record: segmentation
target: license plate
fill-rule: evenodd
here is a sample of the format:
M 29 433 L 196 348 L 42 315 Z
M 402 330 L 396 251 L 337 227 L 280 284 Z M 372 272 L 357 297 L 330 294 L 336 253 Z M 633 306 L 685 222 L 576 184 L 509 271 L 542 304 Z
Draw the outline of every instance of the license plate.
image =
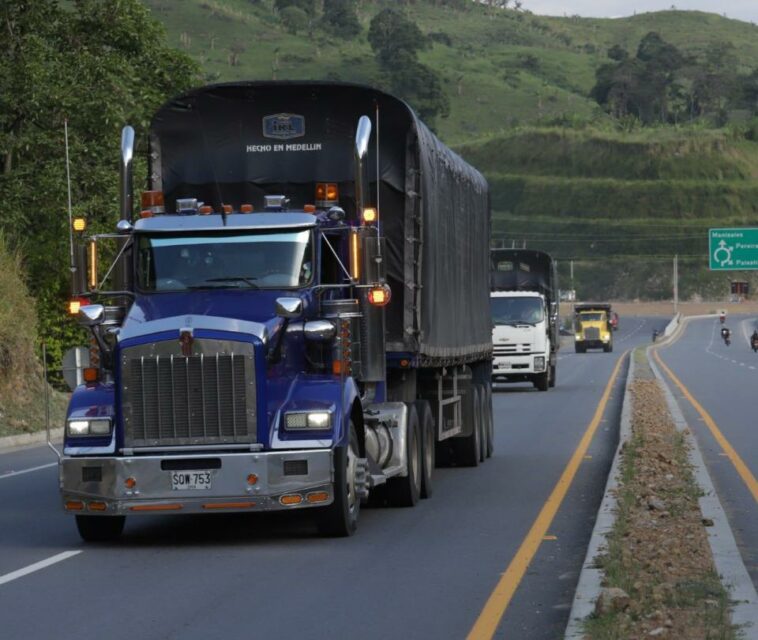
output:
M 210 490 L 212 485 L 212 472 L 201 470 L 199 471 L 172 471 L 170 475 L 172 490 Z

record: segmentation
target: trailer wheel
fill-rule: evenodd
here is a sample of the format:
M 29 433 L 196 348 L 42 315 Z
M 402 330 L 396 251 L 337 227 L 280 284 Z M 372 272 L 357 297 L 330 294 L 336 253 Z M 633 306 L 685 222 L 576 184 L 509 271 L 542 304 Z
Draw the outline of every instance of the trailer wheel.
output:
M 479 412 L 478 391 L 477 386 L 472 384 L 469 389 L 462 397 L 462 418 L 465 425 L 471 425 L 473 431 L 468 436 L 456 437 L 451 440 L 456 461 L 459 466 L 465 466 L 474 467 L 479 465 L 480 439 L 481 437 L 480 420 L 476 417 Z
M 485 411 L 487 428 L 486 433 L 486 457 L 491 457 L 494 451 L 494 418 L 492 397 L 492 388 L 491 384 L 484 384 L 485 398 Z
M 422 437 L 420 432 L 418 415 L 414 404 L 408 404 L 409 411 L 406 437 L 405 442 L 408 473 L 404 476 L 393 477 L 387 480 L 387 487 L 390 506 L 399 507 L 412 507 L 418 502 L 421 490 L 423 464 L 422 459 Z
M 488 427 L 486 405 L 486 395 L 485 386 L 482 384 L 477 384 L 478 396 L 479 403 L 478 406 L 478 427 L 480 430 L 480 447 L 479 462 L 482 463 L 486 461 L 487 454 Z
M 550 365 L 550 377 L 549 386 L 551 387 L 555 387 L 556 383 L 556 375 L 557 367 L 554 363 L 553 365 Z
M 76 515 L 76 522 L 78 531 L 82 539 L 88 542 L 104 542 L 113 540 L 119 537 L 124 529 L 125 521 L 125 516 L 100 516 Z
M 323 535 L 331 537 L 345 537 L 350 536 L 356 531 L 360 510 L 360 499 L 357 492 L 357 474 L 360 452 L 356 429 L 351 418 L 349 425 L 349 431 L 348 442 L 346 446 L 336 447 L 334 451 L 334 500 L 332 504 L 320 510 L 317 517 L 317 524 L 319 532 Z
M 415 405 L 419 421 L 423 444 L 422 449 L 422 472 L 420 497 L 424 499 L 431 497 L 433 490 L 433 473 L 436 461 L 436 442 L 435 425 L 429 402 L 425 400 L 416 400 Z

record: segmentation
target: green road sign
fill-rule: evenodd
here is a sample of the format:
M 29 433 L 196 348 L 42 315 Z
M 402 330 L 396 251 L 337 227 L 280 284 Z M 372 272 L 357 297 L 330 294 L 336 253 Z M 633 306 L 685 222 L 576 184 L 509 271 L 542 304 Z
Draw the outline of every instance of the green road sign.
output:
M 709 265 L 711 270 L 758 270 L 758 228 L 726 228 L 722 229 L 709 229 Z

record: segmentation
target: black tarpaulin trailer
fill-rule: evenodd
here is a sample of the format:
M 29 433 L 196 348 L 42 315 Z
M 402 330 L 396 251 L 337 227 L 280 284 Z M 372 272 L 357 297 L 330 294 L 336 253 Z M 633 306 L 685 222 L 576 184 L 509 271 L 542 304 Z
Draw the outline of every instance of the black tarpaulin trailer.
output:
M 353 151 L 356 125 L 361 114 L 369 116 L 374 124 L 369 155 L 370 200 L 379 203 L 381 231 L 387 241 L 387 273 L 393 296 L 387 311 L 387 350 L 414 354 L 431 363 L 471 362 L 487 358 L 491 352 L 491 327 L 489 305 L 489 256 L 490 216 L 488 184 L 482 175 L 439 141 L 405 102 L 373 88 L 345 83 L 294 82 L 242 82 L 203 87 L 171 100 L 156 113 L 150 129 L 150 187 L 164 192 L 167 212 L 172 212 L 177 198 L 193 197 L 213 205 L 218 212 L 222 204 L 231 204 L 236 211 L 241 203 L 251 203 L 260 211 L 265 194 L 286 194 L 294 210 L 314 201 L 315 182 L 338 182 L 341 191 L 340 204 L 350 216 L 355 210 Z M 378 173 L 376 156 L 377 129 L 379 134 Z

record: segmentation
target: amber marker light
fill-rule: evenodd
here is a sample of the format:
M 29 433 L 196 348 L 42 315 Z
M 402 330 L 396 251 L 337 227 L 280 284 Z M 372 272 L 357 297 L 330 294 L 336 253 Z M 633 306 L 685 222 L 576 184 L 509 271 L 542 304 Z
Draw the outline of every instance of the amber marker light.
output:
M 207 503 L 202 505 L 202 508 L 206 510 L 236 509 L 242 509 L 251 508 L 256 506 L 256 502 L 229 502 L 225 503 Z
M 310 213 L 312 214 L 316 212 L 316 208 L 314 204 L 304 204 L 303 209 L 304 213 Z
M 233 209 L 232 205 L 227 204 L 223 204 L 225 205 L 222 205 L 223 211 L 226 214 L 231 214 L 233 213 Z
M 129 478 L 125 479 L 124 484 L 127 489 L 134 489 L 137 483 L 135 478 L 131 477 L 127 477 Z
M 84 381 L 88 383 L 93 383 L 98 381 L 100 376 L 100 372 L 98 368 L 94 367 L 85 367 L 82 373 Z
M 254 210 L 253 206 L 250 204 L 242 204 L 240 207 L 240 213 L 252 213 Z
M 307 495 L 307 501 L 310 503 L 318 503 L 327 501 L 329 498 L 329 494 L 326 492 L 312 492 Z
M 247 484 L 251 486 L 255 485 L 258 481 L 258 476 L 255 474 L 249 474 L 247 477 Z
M 198 213 L 201 215 L 209 215 L 213 213 L 213 209 L 212 206 L 208 205 L 204 205 L 200 207 L 199 206 Z
M 73 299 L 68 302 L 68 313 L 71 315 L 77 315 L 81 307 L 81 301 L 77 299 Z
M 107 503 L 98 501 L 88 502 L 88 511 L 97 511 L 102 512 L 107 510 Z
M 283 505 L 295 505 L 300 504 L 303 500 L 302 496 L 298 494 L 289 494 L 281 497 L 279 502 Z
M 132 506 L 129 510 L 136 512 L 148 512 L 171 511 L 177 511 L 183 508 L 183 504 L 160 504 L 156 505 L 140 505 Z
M 391 298 L 391 291 L 388 285 L 377 285 L 370 288 L 368 292 L 368 299 L 369 303 L 375 306 L 384 306 L 388 304 Z
M 70 501 L 65 501 L 65 509 L 69 511 L 82 511 L 84 508 L 84 503 L 81 501 Z
M 74 231 L 79 232 L 84 232 L 86 229 L 86 220 L 83 218 L 74 218 L 72 225 Z

